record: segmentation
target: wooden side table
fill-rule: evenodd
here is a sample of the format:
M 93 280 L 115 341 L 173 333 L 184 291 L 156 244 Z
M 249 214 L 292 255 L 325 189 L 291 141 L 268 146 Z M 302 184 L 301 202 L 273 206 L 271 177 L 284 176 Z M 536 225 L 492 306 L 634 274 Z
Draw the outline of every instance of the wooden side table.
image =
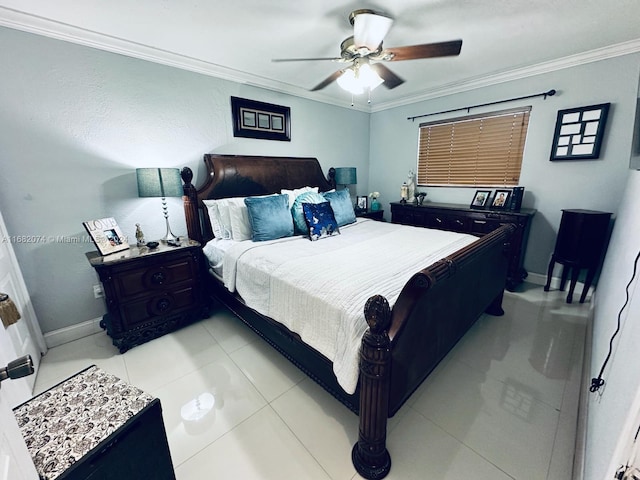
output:
M 383 221 L 384 212 L 385 211 L 381 209 L 381 210 L 372 211 L 370 210 L 366 211 L 356 212 L 356 217 L 368 218 L 371 219 L 379 221 Z
M 98 274 L 104 289 L 107 311 L 102 320 L 101 325 L 113 340 L 113 344 L 123 353 L 134 346 L 138 345 L 176 329 L 192 321 L 205 318 L 208 313 L 203 288 L 204 261 L 199 243 L 191 240 L 185 240 L 177 247 L 161 244 L 155 249 L 132 247 L 128 250 L 102 257 L 96 252 L 87 252 L 87 258 Z
M 586 279 L 579 303 L 583 303 L 602 259 L 604 252 L 609 228 L 611 213 L 590 210 L 576 209 L 564 209 L 562 215 L 561 222 L 554 250 L 548 268 L 547 280 L 544 290 L 549 291 L 553 271 L 556 262 L 563 265 L 561 277 L 560 290 L 564 291 L 569 270 L 572 271 L 570 286 L 566 302 L 571 304 L 576 283 L 581 269 L 587 268 Z

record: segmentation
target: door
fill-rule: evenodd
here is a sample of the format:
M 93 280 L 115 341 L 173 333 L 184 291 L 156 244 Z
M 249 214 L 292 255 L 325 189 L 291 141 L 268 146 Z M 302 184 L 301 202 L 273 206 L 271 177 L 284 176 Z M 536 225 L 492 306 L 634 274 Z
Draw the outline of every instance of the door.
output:
M 40 355 L 46 351 L 43 337 L 36 319 L 13 248 L 0 212 L 0 292 L 8 294 L 15 304 L 22 317 L 18 322 L 6 328 L 0 322 L 0 367 L 5 367 L 8 363 L 25 354 L 31 354 L 36 369 L 40 362 Z M 36 374 L 14 380 L 4 380 L 0 386 L 0 480 L 37 480 L 38 476 L 13 413 L 12 408 L 31 398 Z
M 17 398 L 23 395 L 26 385 L 25 378 L 14 380 L 4 380 L 0 386 L 0 480 L 33 480 L 39 478 L 12 411 L 12 404 L 10 398 Z M 5 345 L 0 345 L 0 367 L 4 367 L 16 357 L 8 357 L 9 352 Z
M 3 218 L 0 211 L 0 292 L 7 294 L 16 306 L 22 318 L 5 329 L 0 323 L 0 348 L 11 353 L 12 357 L 5 360 L 5 363 L 24 355 L 31 355 L 36 371 L 40 363 L 40 356 L 46 352 L 44 339 L 32 306 L 12 245 L 14 241 L 22 240 L 26 241 L 28 238 L 11 237 L 6 230 Z M 12 392 L 11 405 L 15 406 L 29 399 L 35 382 L 36 374 L 20 379 L 11 381 L 20 385 Z M 13 348 L 9 349 L 8 345 L 12 345 Z

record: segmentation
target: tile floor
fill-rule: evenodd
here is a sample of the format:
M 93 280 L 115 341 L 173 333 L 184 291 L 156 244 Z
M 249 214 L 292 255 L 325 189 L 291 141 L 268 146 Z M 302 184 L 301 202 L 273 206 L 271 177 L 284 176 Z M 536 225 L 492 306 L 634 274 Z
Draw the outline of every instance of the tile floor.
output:
M 358 418 L 274 351 L 222 308 L 207 319 L 119 355 L 104 332 L 51 349 L 43 359 L 36 383 L 36 394 L 93 363 L 161 399 L 165 424 L 178 480 L 210 479 L 322 479 L 347 480 L 360 478 L 351 464 L 350 451 L 357 437 Z M 388 424 L 388 446 L 393 462 L 388 479 L 569 480 L 571 476 L 583 342 L 590 304 L 565 304 L 562 292 L 543 292 L 542 287 L 524 283 L 520 293 L 507 293 L 504 301 L 505 317 L 483 316 Z M 213 396 L 216 405 L 206 413 L 195 409 L 197 399 L 202 407 Z

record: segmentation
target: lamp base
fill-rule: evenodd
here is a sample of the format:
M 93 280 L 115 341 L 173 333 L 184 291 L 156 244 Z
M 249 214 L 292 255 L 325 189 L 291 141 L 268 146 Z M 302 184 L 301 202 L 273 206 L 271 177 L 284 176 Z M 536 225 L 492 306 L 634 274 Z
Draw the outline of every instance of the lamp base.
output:
M 169 242 L 178 242 L 180 237 L 175 236 L 172 232 L 170 228 L 168 217 L 168 211 L 165 197 L 162 197 L 163 214 L 164 214 L 166 225 L 166 233 L 164 237 L 160 239 L 160 243 L 161 242 L 165 244 Z

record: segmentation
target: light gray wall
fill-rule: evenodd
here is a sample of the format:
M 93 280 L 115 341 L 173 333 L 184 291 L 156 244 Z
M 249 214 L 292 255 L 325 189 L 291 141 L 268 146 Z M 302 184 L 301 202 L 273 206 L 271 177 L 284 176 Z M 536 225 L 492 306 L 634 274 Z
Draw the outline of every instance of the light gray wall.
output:
M 545 92 L 553 88 L 559 93 L 545 100 L 538 98 L 473 109 L 472 114 L 528 105 L 532 108 L 520 182 L 526 188 L 523 206 L 537 209 L 531 229 L 524 267 L 529 271 L 545 275 L 560 221 L 562 208 L 581 208 L 617 212 L 628 174 L 630 140 L 637 87 L 640 55 L 634 54 L 584 65 L 431 100 L 374 113 L 371 117 L 370 162 L 370 189 L 381 191 L 386 217 L 390 218 L 388 202 L 399 200 L 401 185 L 410 169 L 416 170 L 419 122 L 463 116 L 466 111 L 432 116 L 411 122 L 406 117 Z M 557 110 L 608 102 L 611 104 L 603 146 L 599 160 L 550 162 L 549 157 Z M 470 204 L 476 188 L 446 188 L 422 187 L 429 201 Z
M 369 138 L 368 114 L 293 97 L 43 37 L 0 27 L 0 166 L 0 206 L 10 234 L 27 241 L 13 243 L 43 332 L 48 332 L 102 316 L 105 311 L 103 300 L 93 298 L 92 285 L 99 283 L 84 254 L 95 249 L 92 243 L 72 244 L 62 240 L 86 237 L 81 221 L 113 216 L 125 234 L 134 239 L 135 223 L 140 223 L 148 240 L 165 235 L 160 199 L 137 199 L 135 167 L 192 167 L 199 185 L 204 175 L 203 153 L 257 154 L 317 157 L 325 171 L 332 166 L 357 166 L 360 187 L 365 194 L 367 182 L 368 143 L 349 140 Z M 291 107 L 292 142 L 233 138 L 229 96 L 237 96 Z M 180 198 L 168 199 L 171 225 L 175 234 L 187 234 Z M 43 241 L 30 241 L 29 236 L 44 236 Z
M 638 291 L 638 272 L 630 285 L 628 302 L 623 311 L 627 295 L 626 288 L 633 277 L 635 259 L 640 252 L 640 171 L 631 170 L 619 211 L 597 290 L 594 311 L 592 363 L 589 378 L 597 378 L 608 353 L 610 340 L 617 328 L 618 315 L 621 311 L 621 328 L 614 341 L 612 355 L 603 373 L 605 384 L 598 393 L 589 394 L 587 437 L 584 480 L 612 479 L 617 466 L 627 463 L 629 451 L 623 456 L 624 447 L 630 445 L 638 428 L 637 417 L 640 406 L 640 363 L 638 359 L 638 340 L 640 336 L 640 295 Z

